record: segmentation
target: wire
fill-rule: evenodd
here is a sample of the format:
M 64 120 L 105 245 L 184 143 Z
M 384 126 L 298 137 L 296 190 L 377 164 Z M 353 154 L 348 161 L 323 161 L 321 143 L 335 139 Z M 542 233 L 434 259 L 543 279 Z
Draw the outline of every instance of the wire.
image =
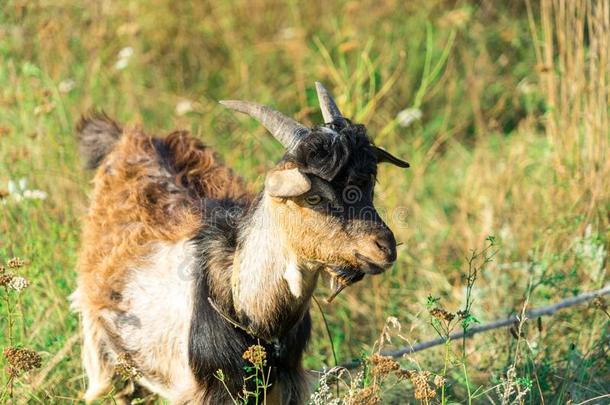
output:
M 549 316 L 555 314 L 557 311 L 583 303 L 605 295 L 610 294 L 610 284 L 601 289 L 580 294 L 574 297 L 568 298 L 549 306 L 536 309 L 525 313 L 526 320 L 539 318 L 543 316 Z M 508 326 L 520 321 L 517 314 L 504 319 L 498 320 L 470 328 L 466 332 L 462 331 L 449 335 L 449 340 L 453 341 L 464 337 L 468 338 L 476 334 L 495 329 Z M 447 338 L 438 338 L 433 340 L 423 342 L 408 347 L 404 347 L 391 351 L 381 351 L 381 355 L 395 358 L 421 351 L 447 343 Z M 357 360 L 337 366 L 338 368 L 351 369 L 356 368 L 363 364 L 361 360 Z

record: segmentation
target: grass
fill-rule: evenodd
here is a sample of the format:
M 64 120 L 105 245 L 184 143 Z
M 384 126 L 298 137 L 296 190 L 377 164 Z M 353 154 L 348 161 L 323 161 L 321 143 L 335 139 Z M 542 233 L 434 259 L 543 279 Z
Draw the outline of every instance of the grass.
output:
M 94 106 L 125 122 L 139 123 L 159 133 L 185 127 L 218 150 L 224 159 L 257 190 L 261 187 L 264 172 L 281 156 L 281 148 L 252 120 L 238 119 L 215 103 L 221 98 L 243 98 L 271 104 L 307 123 L 320 123 L 313 85 L 319 79 L 332 91 L 345 114 L 366 125 L 378 144 L 411 162 L 411 170 L 382 167 L 376 201 L 400 242 L 398 263 L 383 276 L 367 278 L 344 292 L 330 305 L 323 305 L 334 345 L 328 340 L 321 314 L 314 308 L 314 336 L 307 353 L 306 366 L 315 369 L 333 365 L 332 345 L 341 363 L 373 353 L 388 316 L 398 319 L 403 329 L 387 345 L 402 345 L 437 337 L 426 306 L 429 296 L 438 297 L 448 313 L 465 307 L 481 323 L 607 284 L 610 192 L 609 128 L 610 82 L 610 11 L 605 1 L 565 2 L 550 0 L 500 3 L 444 0 L 311 3 L 262 1 L 176 2 L 168 0 L 117 2 L 42 1 L 6 0 L 0 8 L 0 196 L 0 263 L 16 256 L 31 262 L 16 271 L 31 283 L 18 297 L 11 290 L 11 309 L 2 301 L 0 330 L 6 331 L 11 310 L 13 343 L 36 350 L 42 357 L 43 380 L 34 370 L 14 380 L 14 396 L 28 403 L 76 403 L 86 387 L 76 339 L 79 319 L 68 310 L 67 296 L 73 291 L 80 222 L 87 206 L 90 174 L 80 168 L 72 129 L 80 114 Z M 518 326 L 516 338 L 503 329 L 399 359 L 401 368 L 445 376 L 446 382 L 430 402 L 578 403 L 610 392 L 609 323 L 607 313 L 584 305 L 547 320 L 539 327 L 525 323 Z M 417 402 L 412 379 L 389 377 L 378 393 L 385 403 Z M 489 235 L 495 236 L 496 256 L 479 271 L 472 287 L 467 279 L 470 251 L 484 248 Z M 48 198 L 17 200 L 7 193 L 9 180 L 16 181 L 27 178 L 27 189 L 44 191 Z M 373 378 L 353 376 L 354 390 L 369 388 Z M 10 380 L 4 366 L 0 372 L 0 387 Z M 0 337 L 0 347 L 11 345 L 5 332 Z M 316 296 L 325 297 L 330 291 L 322 284 Z

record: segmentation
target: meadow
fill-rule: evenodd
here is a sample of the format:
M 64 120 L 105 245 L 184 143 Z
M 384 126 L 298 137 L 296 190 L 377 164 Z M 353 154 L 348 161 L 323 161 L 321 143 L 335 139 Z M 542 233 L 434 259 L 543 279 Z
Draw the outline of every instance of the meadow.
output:
M 225 111 L 216 101 L 233 97 L 271 105 L 309 125 L 321 123 L 313 82 L 320 81 L 333 93 L 345 116 L 366 125 L 376 144 L 411 162 L 410 170 L 381 166 L 375 201 L 400 243 L 396 265 L 381 276 L 369 277 L 345 290 L 329 305 L 322 300 L 331 293 L 326 281 L 315 292 L 321 307 L 313 306 L 314 332 L 304 364 L 315 371 L 360 358 L 367 366 L 343 374 L 338 385 L 331 376 L 321 376 L 314 403 L 466 403 L 589 404 L 610 402 L 610 318 L 606 298 L 568 309 L 553 316 L 485 333 L 399 358 L 400 374 L 388 359 L 375 357 L 377 350 L 404 347 L 547 304 L 607 285 L 610 232 L 610 4 L 604 0 L 495 1 L 491 0 L 329 1 L 226 0 L 209 2 L 161 0 L 3 0 L 0 5 L 0 265 L 29 284 L 0 288 L 0 348 L 28 348 L 38 354 L 29 370 L 13 377 L 6 349 L 0 360 L 0 403 L 62 404 L 79 403 L 86 383 L 80 362 L 79 317 L 70 311 L 68 297 L 76 286 L 74 269 L 80 236 L 80 221 L 86 212 L 92 174 L 81 167 L 73 129 L 81 114 L 95 107 L 124 123 L 141 124 L 149 133 L 165 134 L 176 128 L 187 129 L 214 148 L 247 181 L 252 191 L 261 190 L 264 173 L 281 157 L 282 149 L 256 122 Z M 394 372 L 381 372 L 383 361 Z

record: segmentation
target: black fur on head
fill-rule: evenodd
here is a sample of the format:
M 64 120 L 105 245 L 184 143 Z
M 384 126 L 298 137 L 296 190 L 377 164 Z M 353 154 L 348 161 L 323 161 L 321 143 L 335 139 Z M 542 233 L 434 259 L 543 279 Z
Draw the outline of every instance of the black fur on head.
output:
M 353 124 L 347 120 L 343 122 L 335 122 L 313 128 L 311 134 L 300 142 L 293 154 L 296 162 L 301 172 L 315 175 L 327 181 L 331 182 L 341 179 L 356 183 L 370 180 L 371 176 L 375 176 L 377 172 L 377 160 L 374 146 L 367 134 L 365 126 L 360 124 Z

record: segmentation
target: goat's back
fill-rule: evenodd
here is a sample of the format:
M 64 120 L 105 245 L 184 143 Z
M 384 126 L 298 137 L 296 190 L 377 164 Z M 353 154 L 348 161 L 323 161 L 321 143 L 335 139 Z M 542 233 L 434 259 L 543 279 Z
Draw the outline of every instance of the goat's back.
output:
M 193 237 L 202 227 L 206 200 L 234 200 L 239 204 L 249 199 L 241 179 L 219 161 L 211 149 L 185 131 L 174 132 L 163 138 L 157 138 L 146 135 L 139 127 L 122 128 L 102 114 L 81 120 L 78 126 L 80 149 L 87 166 L 97 167 L 90 207 L 85 219 L 81 251 L 77 267 L 81 297 L 91 306 L 101 308 L 115 306 L 112 296 L 121 291 L 125 280 L 126 269 L 147 258 L 153 245 L 159 242 L 175 242 Z

